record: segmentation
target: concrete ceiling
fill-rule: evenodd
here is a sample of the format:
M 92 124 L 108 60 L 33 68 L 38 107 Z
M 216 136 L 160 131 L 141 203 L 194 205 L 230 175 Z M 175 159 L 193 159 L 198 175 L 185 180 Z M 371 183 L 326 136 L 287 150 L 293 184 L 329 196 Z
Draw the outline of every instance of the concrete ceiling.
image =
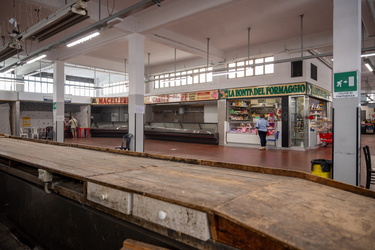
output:
M 66 48 L 63 44 L 59 44 L 49 49 L 48 59 L 57 59 L 66 61 L 67 63 L 122 71 L 124 67 L 124 62 L 128 58 L 127 35 L 136 32 L 143 34 L 146 38 L 145 45 L 145 63 L 151 67 L 174 63 L 176 50 L 176 60 L 180 61 L 195 60 L 205 61 L 207 57 L 207 43 L 209 39 L 210 60 L 215 63 L 232 59 L 226 57 L 228 52 L 248 47 L 248 27 L 251 35 L 250 44 L 252 48 L 263 44 L 301 37 L 301 15 L 303 15 L 303 36 L 307 37 L 325 33 L 324 41 L 319 41 L 314 49 L 319 53 L 332 53 L 333 19 L 333 0 L 204 0 L 163 0 L 160 7 L 155 5 L 126 17 L 112 28 L 106 28 L 99 37 L 76 48 Z M 21 32 L 43 18 L 64 5 L 64 1 L 58 0 L 14 0 L 14 1 L 0 1 L 0 21 L 1 35 L 6 37 L 13 27 L 7 21 L 13 17 L 19 22 Z M 90 13 L 90 19 L 51 38 L 39 43 L 30 41 L 23 42 L 24 51 L 18 57 L 30 55 L 34 51 L 60 40 L 67 36 L 129 7 L 143 0 L 91 0 L 87 2 Z M 363 38 L 364 47 L 375 47 L 374 0 L 363 0 L 363 19 L 365 28 Z M 375 78 L 373 73 L 363 67 L 362 78 L 372 83 L 375 90 Z M 17 58 L 1 62 L 5 67 L 14 62 Z M 24 67 L 23 72 L 31 71 L 40 65 Z M 80 74 L 77 69 L 75 74 Z

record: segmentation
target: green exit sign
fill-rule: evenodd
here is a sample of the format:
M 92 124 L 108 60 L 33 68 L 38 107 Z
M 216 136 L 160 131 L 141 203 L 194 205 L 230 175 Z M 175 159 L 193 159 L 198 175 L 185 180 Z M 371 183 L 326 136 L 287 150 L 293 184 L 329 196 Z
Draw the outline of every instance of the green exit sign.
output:
M 349 72 L 335 73 L 334 76 L 334 87 L 333 85 L 334 93 L 334 98 L 343 98 L 358 97 L 358 75 L 357 71 L 351 71 Z

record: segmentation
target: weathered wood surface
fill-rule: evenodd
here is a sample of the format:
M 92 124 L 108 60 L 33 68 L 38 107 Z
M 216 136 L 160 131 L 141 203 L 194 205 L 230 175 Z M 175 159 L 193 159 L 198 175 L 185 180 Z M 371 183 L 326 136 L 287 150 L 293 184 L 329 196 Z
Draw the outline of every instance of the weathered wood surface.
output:
M 286 248 L 317 249 L 375 249 L 375 199 L 309 181 L 290 177 L 191 164 L 104 152 L 73 147 L 65 147 L 23 140 L 0 138 L 0 157 L 11 159 L 56 173 L 81 180 L 94 182 L 188 207 L 214 214 L 217 219 L 217 237 L 215 231 L 212 235 L 219 241 L 241 248 L 251 248 L 251 244 L 257 244 L 243 233 L 251 231 L 263 237 L 285 243 Z M 233 224 L 231 230 L 227 230 L 224 221 Z M 366 191 L 369 197 L 374 195 L 370 191 Z

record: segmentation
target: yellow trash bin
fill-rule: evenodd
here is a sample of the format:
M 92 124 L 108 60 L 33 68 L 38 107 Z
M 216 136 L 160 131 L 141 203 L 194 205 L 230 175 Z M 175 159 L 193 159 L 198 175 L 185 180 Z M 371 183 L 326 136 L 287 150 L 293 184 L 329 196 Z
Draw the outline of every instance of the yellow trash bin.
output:
M 331 178 L 332 174 L 331 176 L 332 171 L 331 170 L 332 166 L 332 162 L 331 160 L 319 159 L 315 159 L 311 161 L 312 165 L 311 167 L 312 173 L 313 174 L 318 176 L 327 178 Z

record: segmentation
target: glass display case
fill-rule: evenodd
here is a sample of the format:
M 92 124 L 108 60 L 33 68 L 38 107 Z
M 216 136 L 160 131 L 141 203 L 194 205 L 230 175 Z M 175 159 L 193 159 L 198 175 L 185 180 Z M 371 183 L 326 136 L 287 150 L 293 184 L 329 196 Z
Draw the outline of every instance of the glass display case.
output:
M 178 122 L 173 123 L 171 122 L 156 123 L 150 122 L 146 122 L 144 128 L 144 132 L 146 137 L 150 139 L 155 139 L 177 141 L 188 142 L 192 142 L 212 144 L 218 144 L 218 140 L 219 136 L 217 127 L 217 123 L 192 123 L 184 122 L 186 123 Z
M 307 106 L 305 102 L 309 100 L 304 96 L 291 96 L 289 101 L 290 105 L 290 133 L 291 131 L 290 140 L 290 147 L 308 147 L 308 121 L 305 107 Z
M 256 99 L 236 100 L 232 100 L 228 101 L 227 106 L 227 132 L 226 139 L 227 143 L 242 143 L 259 144 L 259 138 L 256 132 L 255 126 L 257 122 L 260 118 L 260 114 L 264 114 L 266 119 L 268 120 L 271 125 L 268 130 L 268 136 L 273 136 L 276 134 L 278 125 L 279 124 L 278 120 L 277 113 L 282 113 L 277 111 L 280 109 L 280 98 L 271 98 L 269 99 Z

